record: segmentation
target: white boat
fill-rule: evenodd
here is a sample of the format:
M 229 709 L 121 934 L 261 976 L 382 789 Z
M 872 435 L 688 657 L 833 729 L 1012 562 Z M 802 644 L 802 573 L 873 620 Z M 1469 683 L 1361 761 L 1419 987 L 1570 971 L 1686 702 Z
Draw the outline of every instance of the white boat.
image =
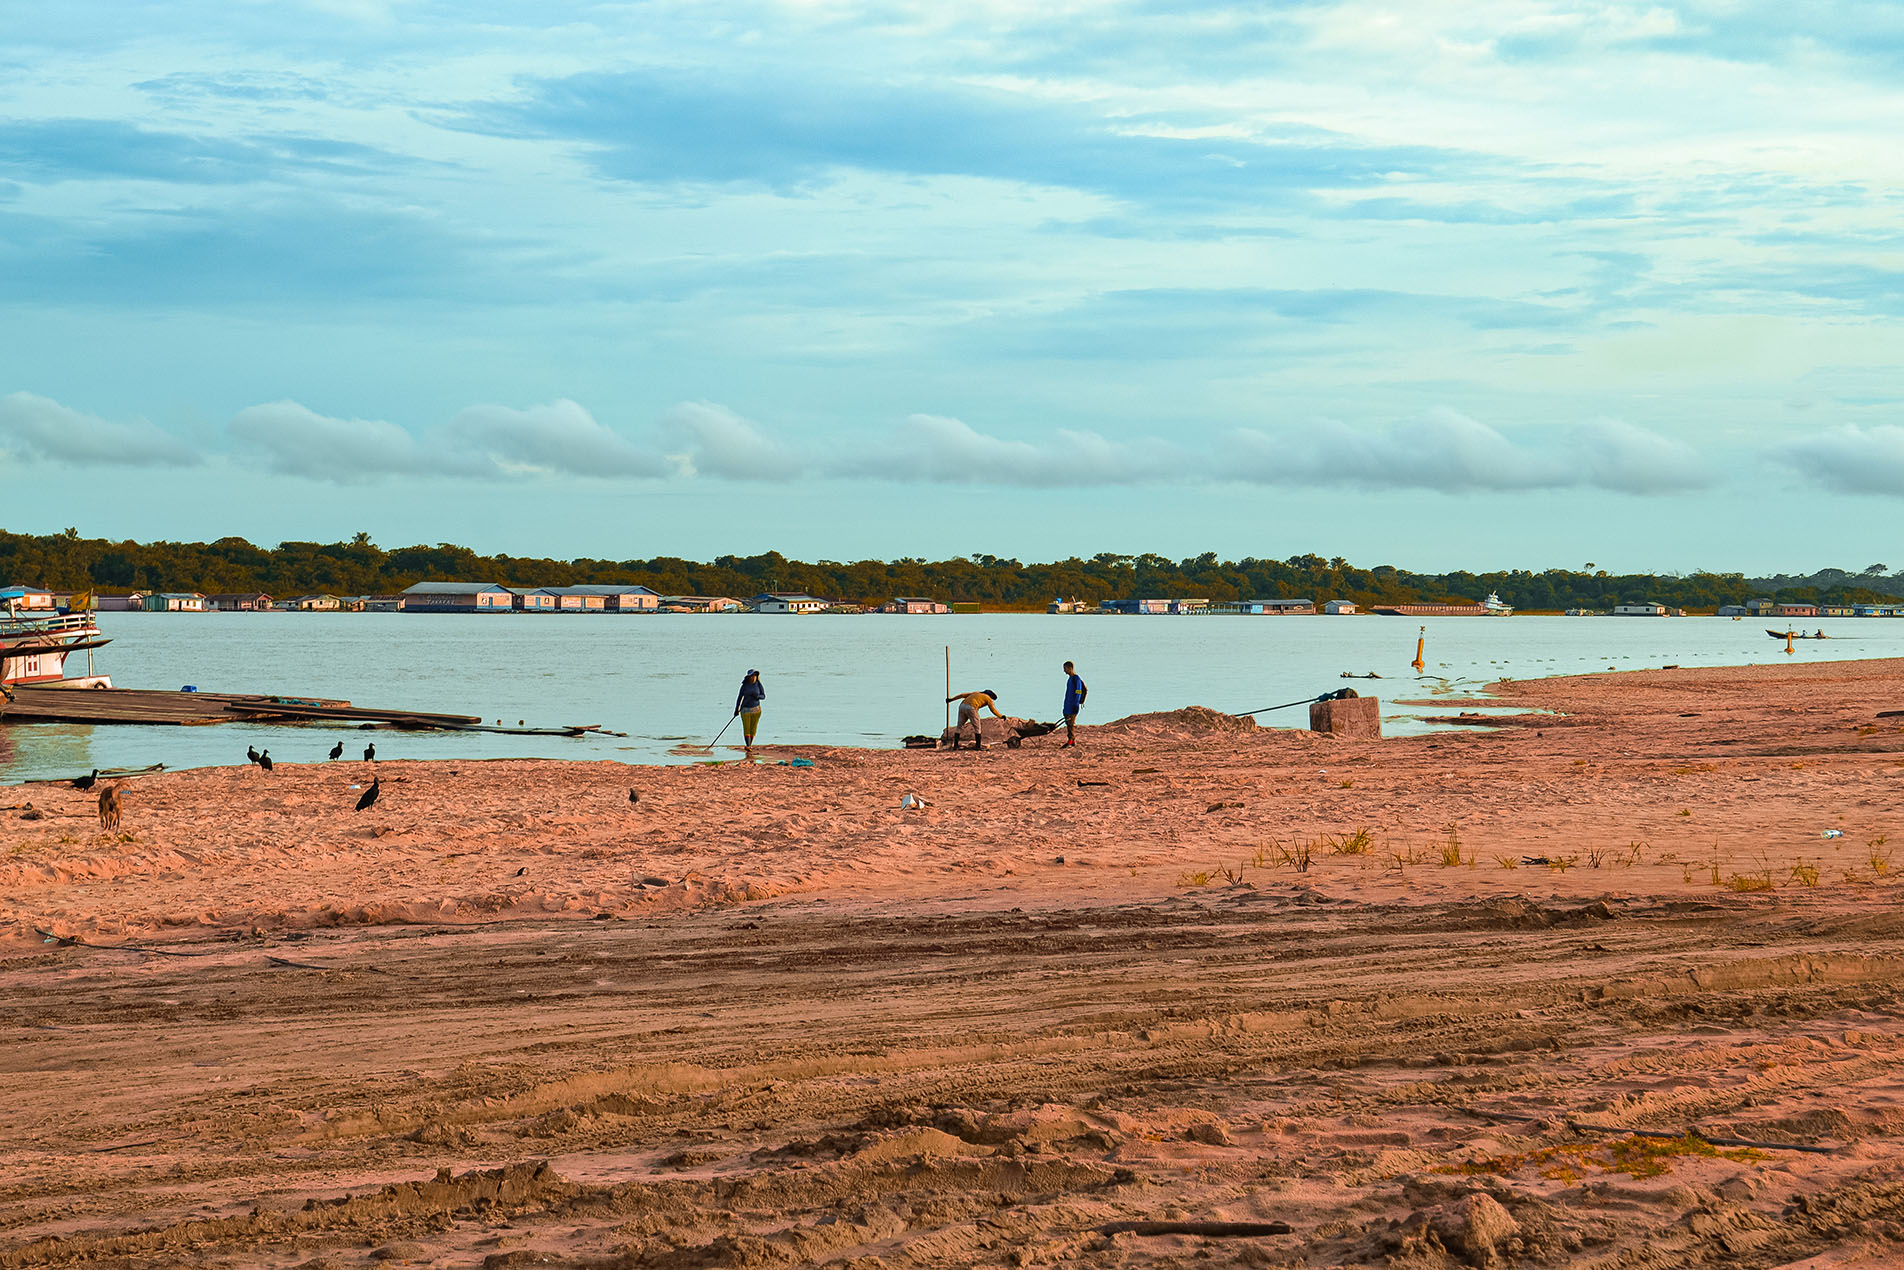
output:
M 24 614 L 10 607 L 0 619 L 0 688 L 18 685 L 85 688 L 110 686 L 110 678 L 93 673 L 91 650 L 110 642 L 100 631 L 91 612 Z M 88 655 L 85 675 L 68 677 L 66 660 L 74 653 L 84 651 Z
M 1498 593 L 1490 592 L 1482 602 L 1481 607 L 1483 616 L 1508 616 L 1513 614 L 1514 608 L 1500 600 Z

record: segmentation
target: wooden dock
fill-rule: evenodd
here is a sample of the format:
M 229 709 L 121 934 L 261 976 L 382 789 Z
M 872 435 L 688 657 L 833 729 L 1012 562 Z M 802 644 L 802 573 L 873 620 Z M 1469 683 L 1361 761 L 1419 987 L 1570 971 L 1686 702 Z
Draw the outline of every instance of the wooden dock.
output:
M 13 688 L 13 698 L 0 713 L 0 722 L 14 723 L 132 724 L 189 726 L 236 722 L 337 724 L 362 728 L 463 729 L 482 724 L 480 717 L 407 710 L 391 710 L 357 707 L 346 701 L 302 697 L 106 688 L 89 689 L 20 685 Z

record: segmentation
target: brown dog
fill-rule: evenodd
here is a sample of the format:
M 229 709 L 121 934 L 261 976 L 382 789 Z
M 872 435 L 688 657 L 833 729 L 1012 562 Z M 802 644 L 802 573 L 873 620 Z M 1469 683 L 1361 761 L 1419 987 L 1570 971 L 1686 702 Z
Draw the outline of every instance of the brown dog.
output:
M 122 810 L 121 789 L 117 786 L 109 786 L 102 789 L 98 796 L 98 817 L 102 829 L 110 831 L 117 830 L 120 826 Z

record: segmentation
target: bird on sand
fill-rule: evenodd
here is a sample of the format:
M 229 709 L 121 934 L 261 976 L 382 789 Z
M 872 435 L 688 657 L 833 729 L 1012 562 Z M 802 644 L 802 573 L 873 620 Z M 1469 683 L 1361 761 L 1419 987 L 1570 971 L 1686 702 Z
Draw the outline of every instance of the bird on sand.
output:
M 344 749 L 343 744 L 340 739 L 328 753 L 328 759 L 333 761 L 340 758 Z
M 372 783 L 361 796 L 356 805 L 356 810 L 361 811 L 368 808 L 377 801 L 380 793 L 380 779 L 373 779 Z
M 259 767 L 268 772 L 272 770 L 274 765 L 270 757 L 267 749 L 261 753 L 257 761 Z
M 364 753 L 364 761 L 370 762 L 375 760 L 375 749 L 374 742 L 366 746 Z
M 90 775 L 85 776 L 72 780 L 71 787 L 77 790 L 84 791 L 92 790 L 99 774 L 98 769 L 93 769 Z
M 247 751 L 247 757 L 249 762 L 255 764 L 259 761 L 260 755 L 255 746 L 248 746 Z
M 628 800 L 630 804 L 637 804 L 639 800 L 639 796 L 637 790 L 631 789 L 628 796 Z

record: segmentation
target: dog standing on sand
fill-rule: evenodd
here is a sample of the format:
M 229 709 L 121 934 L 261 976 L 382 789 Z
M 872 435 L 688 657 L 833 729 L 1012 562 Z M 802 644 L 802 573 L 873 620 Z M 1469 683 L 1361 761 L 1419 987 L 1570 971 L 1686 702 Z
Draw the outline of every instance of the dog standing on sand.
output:
M 115 831 L 120 827 L 122 810 L 121 788 L 115 785 L 102 788 L 98 795 L 98 817 L 102 830 Z

